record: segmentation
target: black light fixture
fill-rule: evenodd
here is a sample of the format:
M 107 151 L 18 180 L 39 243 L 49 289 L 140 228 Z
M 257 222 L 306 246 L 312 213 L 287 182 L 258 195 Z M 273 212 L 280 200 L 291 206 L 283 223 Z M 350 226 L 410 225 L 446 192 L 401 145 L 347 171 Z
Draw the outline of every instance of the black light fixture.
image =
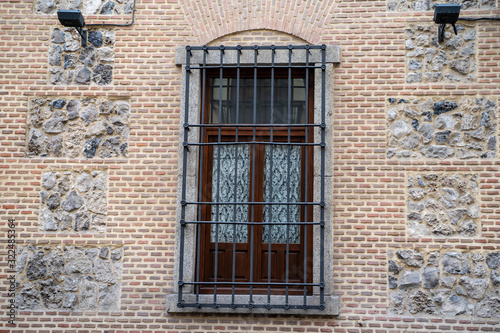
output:
M 436 4 L 434 15 L 434 23 L 440 24 L 438 30 L 438 42 L 444 42 L 444 35 L 446 24 L 451 24 L 453 28 L 456 35 L 457 35 L 457 29 L 455 24 L 459 18 L 460 8 L 461 10 L 461 5 L 457 4 Z
M 57 15 L 60 22 L 63 26 L 70 27 L 74 27 L 78 32 L 81 36 L 81 46 L 87 46 L 87 30 L 82 30 L 85 25 L 85 21 L 83 16 L 80 10 L 58 10 Z

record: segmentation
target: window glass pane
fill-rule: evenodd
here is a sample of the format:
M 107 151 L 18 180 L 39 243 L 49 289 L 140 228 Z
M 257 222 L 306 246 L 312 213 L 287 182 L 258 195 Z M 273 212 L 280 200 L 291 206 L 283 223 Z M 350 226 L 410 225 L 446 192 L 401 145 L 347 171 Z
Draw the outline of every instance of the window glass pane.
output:
M 210 123 L 216 123 L 233 124 L 237 123 L 244 124 L 254 123 L 263 124 L 271 123 L 271 112 L 273 115 L 273 123 L 278 124 L 284 124 L 289 123 L 296 124 L 305 123 L 305 105 L 306 95 L 304 78 L 295 78 L 290 81 L 290 96 L 291 100 L 289 104 L 289 85 L 288 78 L 275 78 L 274 85 L 273 99 L 271 99 L 271 78 L 258 78 L 256 99 L 254 103 L 254 79 L 252 78 L 240 78 L 239 91 L 237 88 L 237 82 L 236 78 L 224 78 L 222 81 L 218 78 L 211 78 L 210 107 Z M 236 107 L 239 99 L 239 112 L 238 119 L 236 119 Z M 255 119 L 254 116 L 254 105 L 255 103 Z
M 272 158 L 271 155 L 271 146 L 266 146 L 265 153 L 264 198 L 264 202 L 300 202 L 301 160 L 301 148 L 297 146 L 290 146 L 278 145 L 272 147 Z M 300 222 L 300 205 L 265 205 L 263 211 L 263 222 Z M 270 230 L 271 236 L 271 243 L 287 243 L 287 225 L 273 225 Z M 291 225 L 288 228 L 288 239 L 290 244 L 296 244 L 300 242 L 300 227 Z M 262 242 L 269 243 L 269 226 L 263 226 L 263 237 Z
M 237 153 L 238 155 L 236 159 L 236 145 L 223 145 L 214 147 L 213 159 L 212 194 L 212 201 L 227 202 L 248 202 L 249 192 L 250 166 L 250 145 L 238 145 Z M 211 221 L 232 222 L 248 222 L 248 205 L 236 205 L 230 204 L 226 205 L 212 205 Z M 237 225 L 226 224 L 218 226 L 218 242 L 227 243 L 232 243 L 234 234 L 237 243 L 242 243 L 247 242 L 248 236 L 248 227 L 245 225 Z M 211 229 L 211 242 L 215 242 L 216 238 L 216 225 L 212 224 Z

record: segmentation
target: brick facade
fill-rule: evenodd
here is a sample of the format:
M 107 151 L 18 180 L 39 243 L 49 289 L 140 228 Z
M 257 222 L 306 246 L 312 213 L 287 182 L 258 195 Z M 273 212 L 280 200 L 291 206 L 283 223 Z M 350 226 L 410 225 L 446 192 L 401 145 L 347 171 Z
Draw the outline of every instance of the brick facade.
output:
M 462 22 L 457 39 L 449 26 L 442 44 L 435 46 L 432 1 L 339 1 L 261 1 L 137 0 L 135 20 L 132 26 L 101 29 L 103 35 L 112 30 L 112 54 L 95 54 L 95 62 L 81 50 L 65 50 L 62 42 L 54 43 L 54 31 L 65 31 L 57 20 L 54 7 L 69 8 L 74 1 L 53 1 L 50 8 L 40 0 L 5 0 L 0 5 L 0 228 L 0 332 L 239 332 L 262 331 L 291 332 L 386 332 L 500 331 L 500 168 L 496 122 L 500 91 L 500 27 L 498 21 Z M 181 98 L 181 67 L 175 64 L 175 48 L 190 45 L 338 44 L 342 59 L 334 68 L 333 130 L 333 293 L 340 298 L 340 316 L 167 314 L 167 296 L 174 291 L 174 264 Z M 16 327 L 7 326 L 7 229 L 7 220 L 14 218 L 19 258 L 25 261 L 18 269 L 24 294 L 60 291 L 56 300 L 37 306 L 26 305 L 16 313 Z M 76 223 L 78 213 L 89 203 L 87 186 L 76 181 L 84 172 L 92 185 L 105 172 L 104 198 L 99 203 L 102 211 L 91 213 L 102 220 Z M 75 72 L 86 65 L 92 73 L 86 85 L 71 80 L 51 82 L 53 67 L 64 69 L 65 58 L 76 62 Z M 85 14 L 86 23 L 129 23 L 131 1 L 118 2 L 115 13 Z M 500 17 L 499 1 L 468 2 L 462 17 Z M 50 174 L 58 172 L 73 179 L 56 202 L 55 189 L 46 190 Z M 58 137 L 66 139 L 78 121 L 82 145 L 75 154 L 65 152 L 67 142 L 62 140 L 58 151 Z M 443 196 L 438 209 L 423 205 L 430 199 L 428 176 L 437 175 L 436 200 Z M 67 106 L 53 107 L 59 100 L 82 103 L 80 117 L 68 119 Z M 103 83 L 93 76 L 97 65 L 112 66 L 112 75 Z M 33 100 L 46 101 L 39 114 L 41 131 L 33 124 Z M 75 218 L 68 225 L 46 222 L 59 211 Z M 80 8 L 107 8 L 116 8 L 102 1 L 84 0 Z M 98 107 L 105 102 L 126 104 L 126 112 Z M 82 280 L 78 287 L 64 287 L 69 275 Z M 87 103 L 95 106 L 95 115 L 82 116 Z M 433 140 L 426 141 L 423 124 L 433 129 Z M 40 142 L 40 149 L 28 154 L 30 140 Z M 433 225 L 423 218 L 435 214 L 440 223 Z M 471 192 L 472 202 L 462 205 L 461 199 Z M 88 305 L 80 306 L 71 302 L 85 298 Z M 88 273 L 97 281 L 91 283 L 82 276 Z M 460 209 L 467 211 L 453 224 Z M 98 304 L 88 301 L 97 292 Z M 462 140 L 451 144 L 455 132 Z M 83 261 L 88 269 L 73 268 Z M 476 281 L 483 292 L 477 296 Z M 62 271 L 54 276 L 53 265 Z

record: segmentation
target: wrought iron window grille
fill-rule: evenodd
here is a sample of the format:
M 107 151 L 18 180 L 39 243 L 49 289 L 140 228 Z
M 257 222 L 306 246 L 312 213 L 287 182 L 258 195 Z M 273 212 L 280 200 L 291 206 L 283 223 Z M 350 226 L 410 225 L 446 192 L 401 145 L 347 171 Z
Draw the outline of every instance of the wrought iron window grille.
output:
M 339 50 L 325 45 L 253 46 L 221 46 L 215 47 L 203 46 L 199 47 L 187 46 L 183 54 L 184 86 L 184 105 L 180 188 L 180 205 L 178 235 L 175 306 L 171 311 L 182 311 L 186 309 L 232 309 L 237 312 L 275 310 L 293 313 L 300 311 L 335 314 L 338 310 L 338 300 L 332 302 L 331 277 L 331 249 L 324 248 L 331 245 L 331 227 L 326 219 L 331 219 L 326 197 L 328 189 L 324 178 L 331 178 L 331 172 L 325 173 L 331 143 L 327 141 L 327 81 L 331 80 L 327 75 L 328 64 L 338 62 Z M 264 147 L 270 166 L 265 166 L 272 183 L 273 171 L 273 151 L 286 151 L 286 166 L 281 166 L 286 172 L 286 201 L 272 198 L 273 186 L 269 186 L 270 198 L 255 200 L 255 175 L 250 176 L 249 185 L 251 195 L 245 200 L 237 200 L 238 150 L 247 147 L 255 159 L 257 146 Z M 278 225 L 285 229 L 285 280 L 273 282 L 271 278 L 271 258 L 272 233 Z M 249 247 L 250 277 L 248 281 L 239 281 L 235 278 L 236 256 L 236 228 L 246 228 Z M 223 227 L 232 228 L 232 260 L 230 281 L 218 281 L 219 251 L 219 232 Z M 230 200 L 220 198 L 221 150 L 234 148 L 234 197 Z M 261 227 L 267 248 L 267 281 L 253 281 L 254 255 L 253 243 L 256 236 L 255 227 Z M 215 249 L 213 263 L 214 275 L 210 282 L 200 274 L 201 238 L 203 228 L 210 228 Z M 289 276 L 291 231 L 300 230 L 303 252 L 302 282 L 292 281 Z M 263 72 L 270 81 L 270 116 L 262 121 L 258 121 L 258 84 Z M 291 200 L 292 149 L 298 149 L 304 161 L 300 178 L 302 193 L 300 199 Z M 253 98 L 247 103 L 252 116 L 241 122 L 240 102 L 243 73 L 253 85 Z M 228 71 L 232 71 L 236 85 L 236 101 L 228 108 L 224 119 L 222 105 L 230 100 L 223 98 L 223 81 Z M 203 194 L 205 184 L 201 170 L 208 167 L 202 157 L 210 149 L 214 152 L 210 156 L 215 180 L 212 187 L 213 195 L 208 201 Z M 287 104 L 282 108 L 285 120 L 275 121 L 276 80 L 278 73 L 286 84 L 281 87 Z M 293 104 L 294 86 L 293 80 L 295 71 L 300 71 L 304 79 L 304 101 Z M 269 220 L 254 221 L 255 207 L 266 207 Z M 299 109 L 303 103 L 305 115 L 292 119 L 292 105 Z M 280 208 L 286 212 L 286 218 L 272 220 L 273 211 Z M 237 218 L 237 209 L 247 209 L 249 218 L 246 222 Z M 232 206 L 232 216 L 221 220 L 219 211 Z M 223 140 L 223 132 L 229 129 L 234 130 L 233 140 Z M 291 134 L 300 129 L 304 139 L 295 143 Z M 212 218 L 202 218 L 203 207 L 210 207 Z M 216 116 L 209 119 L 207 102 L 214 108 Z M 213 134 L 213 141 L 206 140 L 208 131 Z M 265 127 L 265 136 L 257 134 Z M 200 164 L 195 167 L 190 164 L 194 161 Z M 276 139 L 279 130 L 282 138 Z M 247 290 L 242 294 L 237 288 Z M 202 292 L 207 287 L 210 293 Z M 278 287 L 281 295 L 275 294 Z M 251 167 L 253 174 L 257 167 Z M 217 291 L 226 290 L 223 295 Z M 309 163 L 314 157 L 315 163 Z M 193 85 L 200 85 L 194 90 Z

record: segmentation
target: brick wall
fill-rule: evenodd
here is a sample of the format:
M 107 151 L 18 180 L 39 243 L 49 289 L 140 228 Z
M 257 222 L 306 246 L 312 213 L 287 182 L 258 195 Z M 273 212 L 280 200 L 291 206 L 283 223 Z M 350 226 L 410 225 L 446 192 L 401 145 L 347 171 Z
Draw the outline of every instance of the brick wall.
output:
M 193 1 L 137 0 L 136 22 L 130 27 L 114 27 L 112 80 L 103 84 L 67 84 L 50 84 L 52 35 L 55 28 L 62 29 L 53 11 L 41 12 L 33 0 L 5 0 L 0 3 L 0 190 L 0 331 L 25 332 L 247 332 L 251 331 L 318 332 L 387 332 L 500 331 L 499 314 L 494 312 L 490 317 L 425 307 L 420 311 L 410 305 L 428 289 L 412 290 L 408 283 L 402 290 L 400 281 L 407 272 L 418 271 L 425 275 L 425 267 L 433 253 L 457 253 L 466 258 L 479 254 L 488 259 L 500 250 L 500 164 L 497 155 L 462 158 L 449 154 L 442 157 L 388 155 L 393 131 L 390 112 L 398 101 L 455 101 L 488 99 L 497 104 L 500 91 L 500 27 L 498 21 L 467 22 L 463 31 L 475 31 L 473 54 L 467 56 L 475 67 L 473 78 L 465 80 L 408 80 L 414 68 L 409 61 L 417 58 L 425 63 L 426 48 L 431 48 L 434 31 L 422 30 L 430 39 L 421 56 L 409 57 L 408 40 L 418 47 L 416 38 L 407 37 L 408 30 L 418 31 L 418 26 L 436 28 L 432 23 L 433 10 L 423 6 L 416 10 L 394 6 L 394 1 Z M 332 44 L 341 46 L 342 60 L 334 69 L 334 187 L 334 291 L 341 301 L 341 314 L 335 317 L 239 315 L 174 315 L 166 313 L 166 297 L 173 289 L 180 111 L 181 69 L 175 65 L 175 48 L 184 45 L 283 44 L 292 43 Z M 32 256 L 41 251 L 47 256 L 67 248 L 95 254 L 105 248 L 120 252 L 120 275 L 113 269 L 122 289 L 113 296 L 119 299 L 119 311 L 114 304 L 97 310 L 35 309 L 24 308 L 17 313 L 16 328 L 6 325 L 7 288 L 7 221 L 10 217 L 16 220 L 17 244 Z M 127 152 L 89 158 L 84 155 L 28 154 L 31 100 L 56 100 L 127 101 L 131 111 L 125 122 L 130 133 L 127 138 Z M 479 217 L 472 218 L 477 229 L 473 236 L 453 232 L 447 236 L 414 232 L 409 206 L 409 177 L 428 174 L 445 175 L 477 175 L 478 187 L 473 196 L 479 207 Z M 105 170 L 107 177 L 106 197 L 107 203 L 104 232 L 83 232 L 69 228 L 50 231 L 40 228 L 43 194 L 44 175 L 55 170 L 64 170 L 75 175 Z M 470 6 L 461 16 L 500 16 L 499 3 L 490 1 L 479 9 Z M 122 11 L 113 15 L 85 15 L 86 23 L 125 23 L 131 17 Z M 471 302 L 494 299 L 499 287 L 490 271 L 498 272 L 498 266 L 488 264 L 489 284 L 484 297 Z M 396 253 L 421 253 L 425 260 L 417 270 Z M 394 282 L 389 276 L 399 279 L 397 293 L 402 294 L 399 310 L 395 311 Z M 409 125 L 408 138 L 414 133 L 411 123 L 415 116 L 404 114 L 404 108 L 396 108 Z M 407 270 L 391 272 L 391 260 Z M 445 275 L 447 264 L 440 261 L 435 266 Z M 452 62 L 466 57 L 456 54 L 446 57 Z M 457 279 L 473 279 L 474 275 L 457 275 Z M 455 35 L 448 29 L 445 44 Z M 408 7 L 420 1 L 406 1 Z M 456 187 L 440 185 L 439 190 Z M 449 65 L 444 74 L 454 72 Z M 465 44 L 450 53 L 462 51 Z M 46 286 L 57 289 L 51 281 Z

